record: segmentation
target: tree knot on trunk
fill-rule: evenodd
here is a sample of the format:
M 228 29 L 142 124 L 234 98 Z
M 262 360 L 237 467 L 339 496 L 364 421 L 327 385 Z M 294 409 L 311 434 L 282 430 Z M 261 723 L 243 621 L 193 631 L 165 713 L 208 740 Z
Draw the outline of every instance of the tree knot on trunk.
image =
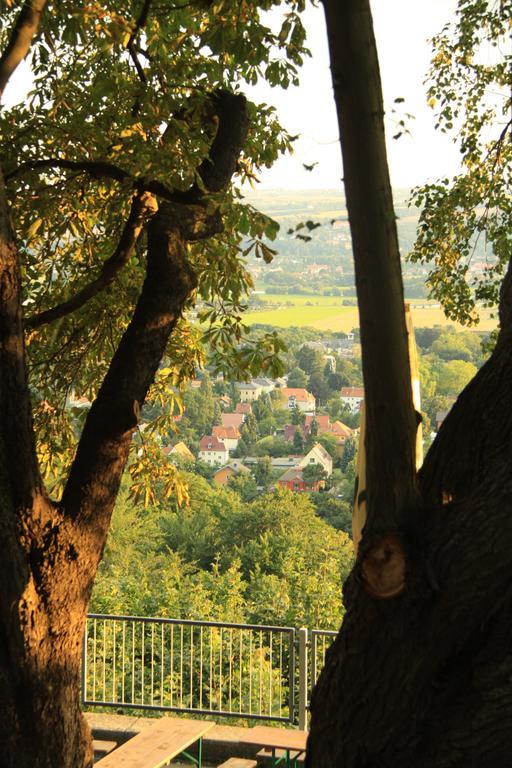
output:
M 360 574 L 365 589 L 372 597 L 387 599 L 399 595 L 405 588 L 406 582 L 407 560 L 401 537 L 396 533 L 387 533 L 380 536 L 370 544 L 364 553 L 360 566 Z

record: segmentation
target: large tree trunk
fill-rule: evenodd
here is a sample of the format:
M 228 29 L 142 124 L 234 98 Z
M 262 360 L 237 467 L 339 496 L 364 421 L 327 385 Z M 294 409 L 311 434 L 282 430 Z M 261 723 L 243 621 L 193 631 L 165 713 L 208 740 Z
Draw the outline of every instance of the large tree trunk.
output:
M 316 768 L 445 768 L 495 768 L 510 764 L 512 736 L 508 718 L 512 710 L 512 456 L 512 333 L 509 274 L 505 280 L 500 313 L 502 328 L 495 352 L 457 401 L 426 458 L 415 493 L 413 480 L 409 508 L 396 505 L 396 538 L 404 558 L 403 588 L 387 600 L 368 583 L 365 560 L 382 572 L 396 561 L 396 552 L 381 548 L 376 559 L 372 550 L 375 533 L 390 531 L 389 506 L 371 508 L 355 568 L 344 589 L 347 614 L 312 697 L 312 718 L 307 762 Z M 396 317 L 402 304 L 395 277 L 388 279 L 396 286 L 381 303 L 373 304 L 366 287 L 377 278 L 386 289 L 386 278 L 368 261 L 357 237 L 358 221 L 365 218 L 383 260 L 396 260 L 378 233 L 391 226 L 388 204 L 375 207 L 374 200 L 388 194 L 384 155 L 376 153 L 375 132 L 383 134 L 380 80 L 368 0 L 324 0 L 329 34 L 334 87 L 343 146 L 347 199 L 353 232 L 361 322 L 373 313 L 378 324 L 385 313 Z M 377 445 L 368 455 L 368 491 L 390 481 L 389 463 L 398 466 L 403 449 L 399 432 L 388 456 Z M 401 430 L 406 430 L 410 412 L 402 390 L 409 388 L 397 381 L 387 393 Z M 385 359 L 381 368 L 363 364 L 369 413 L 378 401 L 379 378 L 385 371 Z M 381 330 L 376 328 L 374 337 L 362 336 L 363 356 L 376 360 L 372 350 Z M 386 415 L 384 404 L 368 429 L 368 447 Z M 405 499 L 403 492 L 391 485 L 386 493 Z M 402 344 L 402 331 L 397 327 L 391 343 Z M 362 143 L 359 161 L 354 130 Z M 396 477 L 400 485 L 408 470 L 400 470 Z M 404 431 L 404 440 L 408 446 L 411 432 Z
M 169 336 L 195 283 L 195 276 L 186 260 L 186 241 L 192 234 L 183 230 L 184 213 L 167 204 L 155 217 L 150 225 L 147 276 L 132 320 L 114 356 L 106 378 L 87 419 L 63 498 L 58 506 L 45 497 L 37 470 L 30 419 L 30 405 L 24 370 L 22 325 L 19 307 L 19 273 L 16 250 L 4 204 L 0 255 L 3 271 L 0 284 L 1 398 L 3 409 L 0 424 L 0 448 L 2 452 L 0 491 L 3 501 L 0 513 L 3 551 L 0 608 L 0 738 L 2 744 L 0 765 L 21 768 L 74 768 L 92 765 L 91 737 L 79 710 L 82 639 L 88 602 L 139 411 L 164 352 Z M 20 391 L 25 393 L 22 412 L 12 413 L 12 404 L 20 404 Z M 217 219 L 207 233 L 218 230 Z
M 192 187 L 188 204 L 165 202 L 159 209 L 150 194 L 139 200 L 147 207 L 148 235 L 146 277 L 131 321 L 122 338 L 86 420 L 61 501 L 55 504 L 45 494 L 37 464 L 25 363 L 20 296 L 21 284 L 17 250 L 9 215 L 3 180 L 0 172 L 0 538 L 3 553 L 0 568 L 0 768 L 88 768 L 92 763 L 92 740 L 79 709 L 82 640 L 88 602 L 110 524 L 110 520 L 141 407 L 164 354 L 170 336 L 197 282 L 194 270 L 187 258 L 187 244 L 222 232 L 222 221 L 218 210 L 204 203 L 201 191 Z M 205 189 L 218 192 L 229 183 L 249 127 L 245 97 L 222 92 L 214 99 L 219 120 L 208 158 L 198 167 Z

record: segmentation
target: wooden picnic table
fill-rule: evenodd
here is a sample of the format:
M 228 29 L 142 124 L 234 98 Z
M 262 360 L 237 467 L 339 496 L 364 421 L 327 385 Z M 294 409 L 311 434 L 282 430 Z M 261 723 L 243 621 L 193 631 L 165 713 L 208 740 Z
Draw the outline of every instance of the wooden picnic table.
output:
M 262 746 L 271 751 L 273 767 L 284 763 L 287 766 L 293 765 L 295 761 L 306 749 L 306 745 L 308 733 L 306 731 L 290 730 L 264 726 L 255 726 L 246 732 L 240 739 L 240 743 L 246 745 L 255 745 Z
M 160 768 L 165 765 L 176 756 L 183 754 L 200 768 L 202 763 L 202 737 L 213 727 L 214 723 L 210 721 L 201 721 L 189 720 L 171 717 L 164 717 L 159 719 L 96 763 L 101 768 Z M 186 751 L 192 744 L 198 743 L 198 751 L 197 758 Z

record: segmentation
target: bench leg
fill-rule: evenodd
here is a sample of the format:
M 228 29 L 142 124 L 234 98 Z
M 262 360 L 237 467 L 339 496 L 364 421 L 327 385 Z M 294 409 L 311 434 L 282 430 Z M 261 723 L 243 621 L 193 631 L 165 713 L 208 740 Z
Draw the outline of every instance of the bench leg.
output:
M 202 768 L 202 746 L 203 740 L 201 736 L 198 741 L 198 751 L 197 758 L 192 755 L 188 752 L 184 750 L 180 755 L 184 756 L 193 763 L 200 768 Z

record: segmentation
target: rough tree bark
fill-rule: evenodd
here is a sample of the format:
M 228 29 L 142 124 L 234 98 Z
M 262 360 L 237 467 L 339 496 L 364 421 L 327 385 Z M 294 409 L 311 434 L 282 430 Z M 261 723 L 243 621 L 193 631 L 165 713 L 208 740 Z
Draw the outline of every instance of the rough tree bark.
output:
M 92 765 L 91 737 L 81 715 L 79 702 L 82 637 L 90 593 L 107 536 L 112 512 L 139 413 L 173 329 L 196 283 L 193 266 L 187 259 L 187 243 L 222 232 L 221 214 L 205 204 L 204 193 L 194 186 L 190 190 L 185 203 L 164 201 L 159 208 L 156 199 L 146 192 L 135 199 L 131 214 L 112 262 L 71 307 L 61 305 L 45 320 L 49 321 L 75 309 L 107 284 L 119 261 L 123 263 L 145 224 L 148 236 L 146 277 L 134 313 L 86 420 L 61 502 L 56 504 L 46 494 L 38 471 L 24 356 L 20 269 L 3 179 L 0 174 L 0 534 L 3 554 L 0 563 L 0 768 L 84 768 Z M 246 98 L 221 91 L 211 99 L 219 123 L 208 156 L 198 168 L 204 190 L 217 192 L 228 186 L 248 131 Z
M 361 247 L 357 232 L 361 216 L 372 234 L 391 227 L 389 203 L 374 207 L 375 198 L 382 200 L 388 185 L 385 157 L 366 145 L 374 129 L 383 137 L 382 100 L 369 0 L 323 0 L 327 19 L 335 95 L 339 116 L 348 207 L 353 231 L 361 320 L 375 312 L 380 325 L 362 339 L 366 396 L 370 412 L 375 409 L 375 420 L 368 430 L 368 448 L 390 410 L 401 426 L 390 458 L 369 450 L 368 463 L 369 519 L 356 565 L 344 589 L 347 614 L 314 692 L 307 764 L 316 768 L 434 768 L 494 768 L 510 764 L 512 737 L 509 720 L 512 709 L 512 420 L 511 395 L 512 358 L 511 267 L 503 285 L 500 308 L 501 332 L 493 355 L 459 397 L 427 455 L 415 491 L 412 469 L 400 463 L 404 443 L 410 445 L 410 406 L 402 391 L 388 392 L 389 402 L 379 410 L 376 387 L 385 368 L 375 367 L 375 344 L 382 332 L 380 322 L 387 313 L 395 315 L 404 309 L 396 272 L 391 279 L 394 285 L 384 301 L 372 307 L 366 284 L 382 276 Z M 395 541 L 399 541 L 398 554 L 403 554 L 403 589 L 387 600 L 368 581 L 365 561 L 371 560 L 374 536 L 391 529 L 386 505 L 382 513 L 369 483 L 380 489 L 389 481 L 389 462 L 405 473 L 396 479 L 406 490 L 389 489 L 397 502 Z M 392 571 L 398 550 L 381 548 L 370 567 L 370 573 Z M 351 125 L 357 128 L 362 145 L 358 162 Z M 379 260 L 396 260 L 381 240 Z M 394 341 L 400 348 L 402 329 L 396 328 Z M 398 367 L 406 366 L 402 351 Z

